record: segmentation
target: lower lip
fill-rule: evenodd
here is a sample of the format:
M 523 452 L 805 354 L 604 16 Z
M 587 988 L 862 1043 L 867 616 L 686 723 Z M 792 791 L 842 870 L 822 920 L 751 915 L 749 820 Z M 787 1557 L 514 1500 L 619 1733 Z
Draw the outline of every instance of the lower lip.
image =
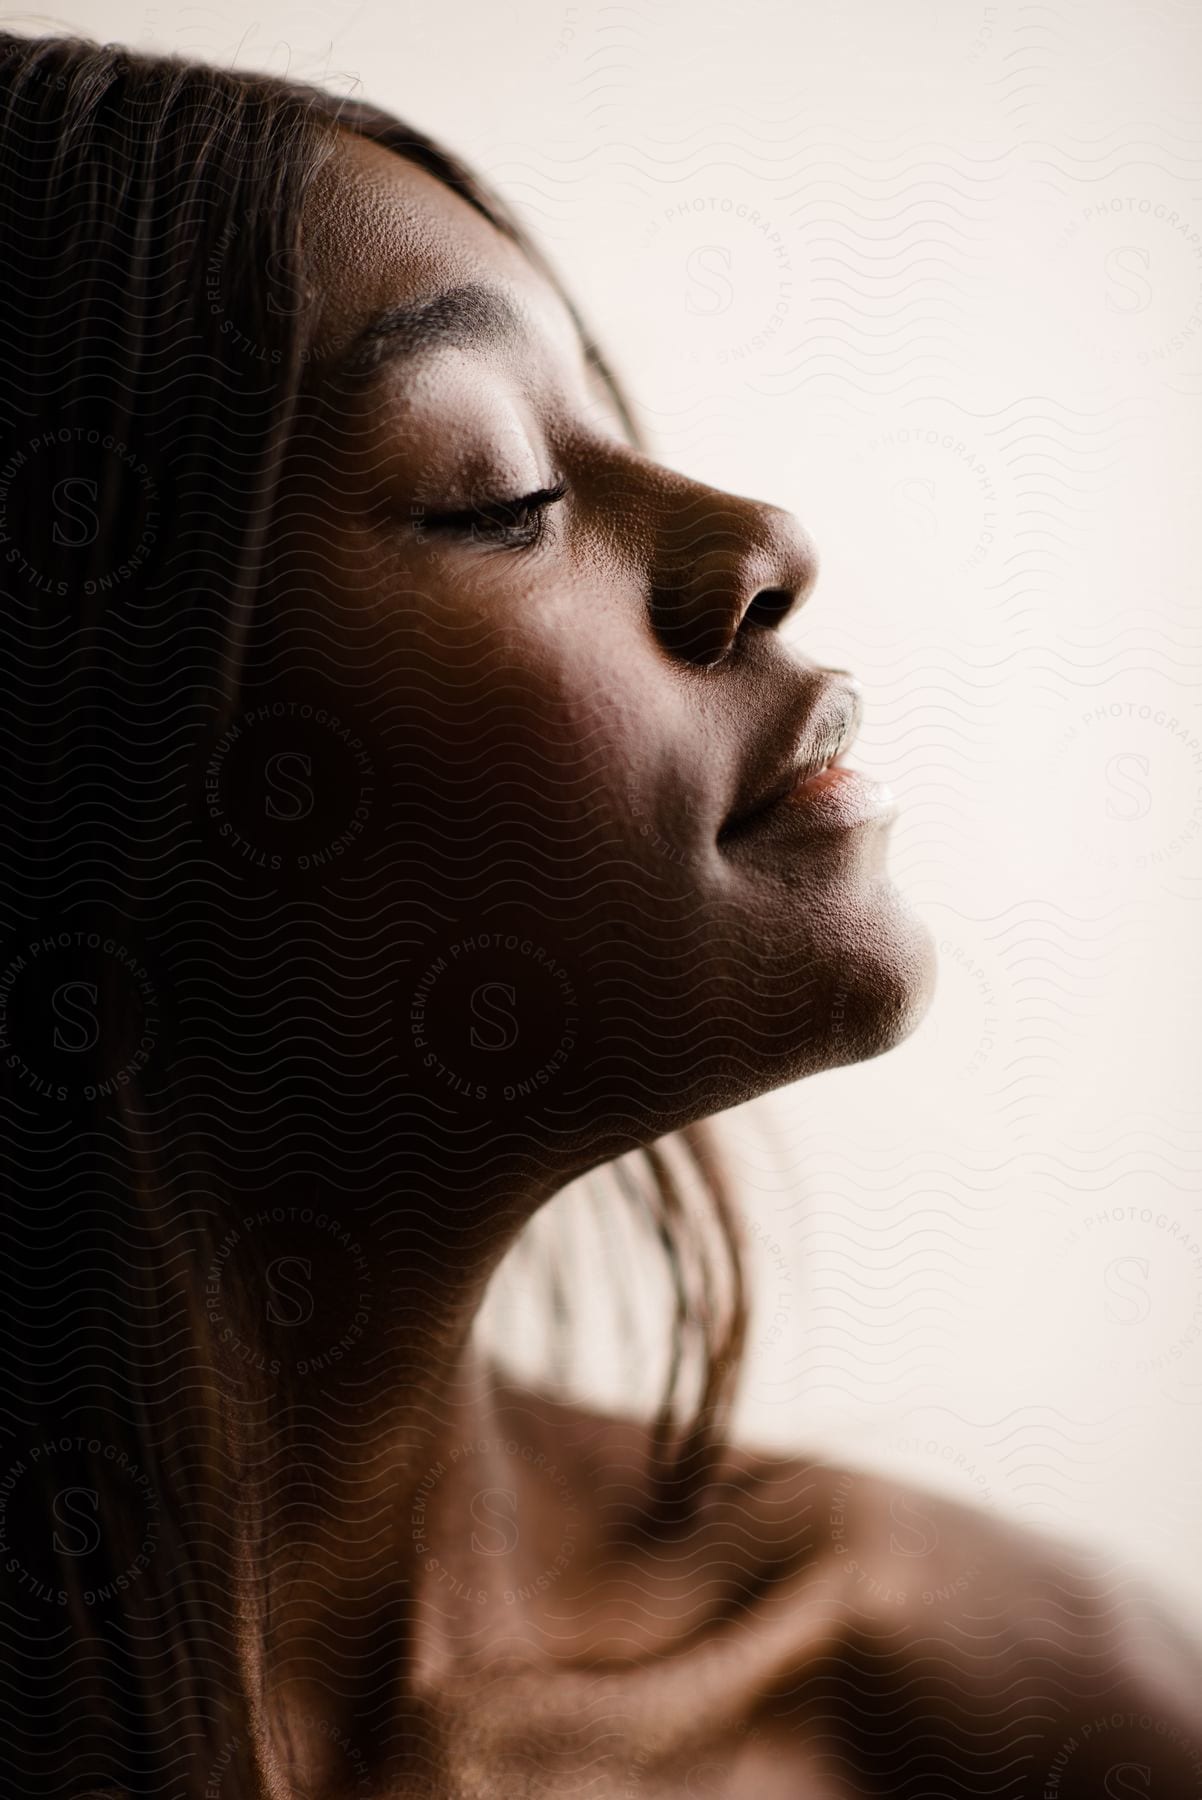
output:
M 798 782 L 773 811 L 803 814 L 808 824 L 842 830 L 891 820 L 897 812 L 897 801 L 890 787 L 859 771 L 837 762 Z
M 798 838 L 844 833 L 889 823 L 897 813 L 897 802 L 889 787 L 858 771 L 837 762 L 801 780 L 785 796 L 748 820 L 737 836 L 751 838 L 779 832 Z

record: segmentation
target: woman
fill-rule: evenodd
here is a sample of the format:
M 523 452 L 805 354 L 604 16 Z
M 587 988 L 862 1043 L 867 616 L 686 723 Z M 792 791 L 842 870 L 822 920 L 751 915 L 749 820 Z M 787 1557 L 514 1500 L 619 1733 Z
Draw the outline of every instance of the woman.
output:
M 1116 1571 L 930 1499 L 920 1568 L 885 1484 L 732 1445 L 723 1432 L 745 1322 L 735 1219 L 700 1121 L 754 1094 L 895 1045 L 924 1011 L 931 947 L 886 876 L 889 795 L 843 763 L 861 708 L 855 680 L 787 650 L 778 629 L 814 585 L 815 550 L 791 515 L 657 466 L 577 312 L 499 202 L 448 153 L 386 115 L 298 87 L 70 41 L 3 39 L 4 549 L 10 881 L 0 999 L 12 1191 L 1 1525 L 8 1645 L 2 1727 L 11 1793 L 226 1796 L 727 1795 L 1191 1794 L 1202 1789 L 1193 1649 Z M 669 1388 L 655 1422 L 599 1414 L 506 1381 L 472 1349 L 472 1324 L 493 1271 L 542 1203 L 577 1176 L 609 1166 L 667 1251 L 677 1299 Z

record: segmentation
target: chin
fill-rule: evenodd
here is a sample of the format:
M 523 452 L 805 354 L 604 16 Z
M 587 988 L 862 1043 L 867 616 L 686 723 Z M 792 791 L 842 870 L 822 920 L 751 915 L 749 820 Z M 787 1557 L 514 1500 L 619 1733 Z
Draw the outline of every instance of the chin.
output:
M 819 1047 L 818 1068 L 831 1068 L 879 1056 L 908 1038 L 928 1012 L 935 989 L 936 958 L 933 935 L 887 877 L 881 876 L 865 894 L 839 908 L 837 927 L 840 950 L 829 980 L 830 1005 L 829 1028 Z
M 923 1020 L 934 993 L 936 960 L 933 936 L 884 876 L 854 902 L 843 901 L 823 923 L 818 939 L 808 931 L 803 955 L 788 956 L 778 939 L 779 960 L 770 968 L 760 966 L 748 992 L 748 965 L 742 962 L 738 990 L 712 991 L 699 1034 L 696 1006 L 670 1041 L 693 1050 L 669 1069 L 658 1067 L 650 1045 L 603 1101 L 604 1126 L 592 1114 L 582 1130 L 572 1131 L 565 1113 L 557 1120 L 557 1149 L 571 1159 L 571 1175 L 582 1174 L 600 1162 L 822 1072 L 878 1057 L 903 1042 Z M 590 1082 L 591 1107 L 597 1107 L 598 1085 Z
M 808 904 L 791 931 L 778 911 L 767 940 L 772 946 L 772 967 L 759 966 L 754 984 L 759 1054 L 739 1099 L 747 1099 L 824 1071 L 878 1057 L 907 1039 L 928 1012 L 935 988 L 935 945 L 930 931 L 883 872 L 852 888 L 843 888 L 821 905 Z

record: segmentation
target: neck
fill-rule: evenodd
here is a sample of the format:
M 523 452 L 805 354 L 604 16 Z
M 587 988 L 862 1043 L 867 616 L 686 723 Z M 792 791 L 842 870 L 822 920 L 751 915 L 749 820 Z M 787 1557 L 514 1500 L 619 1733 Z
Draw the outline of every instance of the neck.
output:
M 355 1720 L 356 1754 L 374 1759 L 380 1747 L 363 1743 L 363 1720 L 397 1714 L 379 1703 L 386 1687 L 404 1704 L 423 1656 L 421 1492 L 450 1446 L 480 1435 L 487 1412 L 488 1377 L 470 1347 L 471 1329 L 492 1273 L 544 1195 L 532 1186 L 449 1203 L 446 1194 L 407 1197 L 404 1210 L 341 1186 L 336 1199 L 293 1181 L 238 1208 L 220 1241 L 206 1285 L 206 1310 L 232 1377 L 230 1411 L 244 1503 L 240 1529 L 251 1661 L 260 1671 L 267 1716 L 284 1726 L 316 1792 L 322 1757 L 345 1760 L 346 1721 Z

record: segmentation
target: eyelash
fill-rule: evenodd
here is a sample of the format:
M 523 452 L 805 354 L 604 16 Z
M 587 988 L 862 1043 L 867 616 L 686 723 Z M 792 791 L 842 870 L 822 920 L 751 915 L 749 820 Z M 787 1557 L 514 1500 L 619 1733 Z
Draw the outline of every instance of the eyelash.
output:
M 548 509 L 567 495 L 567 483 L 561 479 L 556 485 L 512 500 L 486 501 L 473 507 L 451 511 L 425 513 L 418 522 L 418 528 L 446 532 L 504 547 L 531 548 L 538 544 L 546 533 Z

